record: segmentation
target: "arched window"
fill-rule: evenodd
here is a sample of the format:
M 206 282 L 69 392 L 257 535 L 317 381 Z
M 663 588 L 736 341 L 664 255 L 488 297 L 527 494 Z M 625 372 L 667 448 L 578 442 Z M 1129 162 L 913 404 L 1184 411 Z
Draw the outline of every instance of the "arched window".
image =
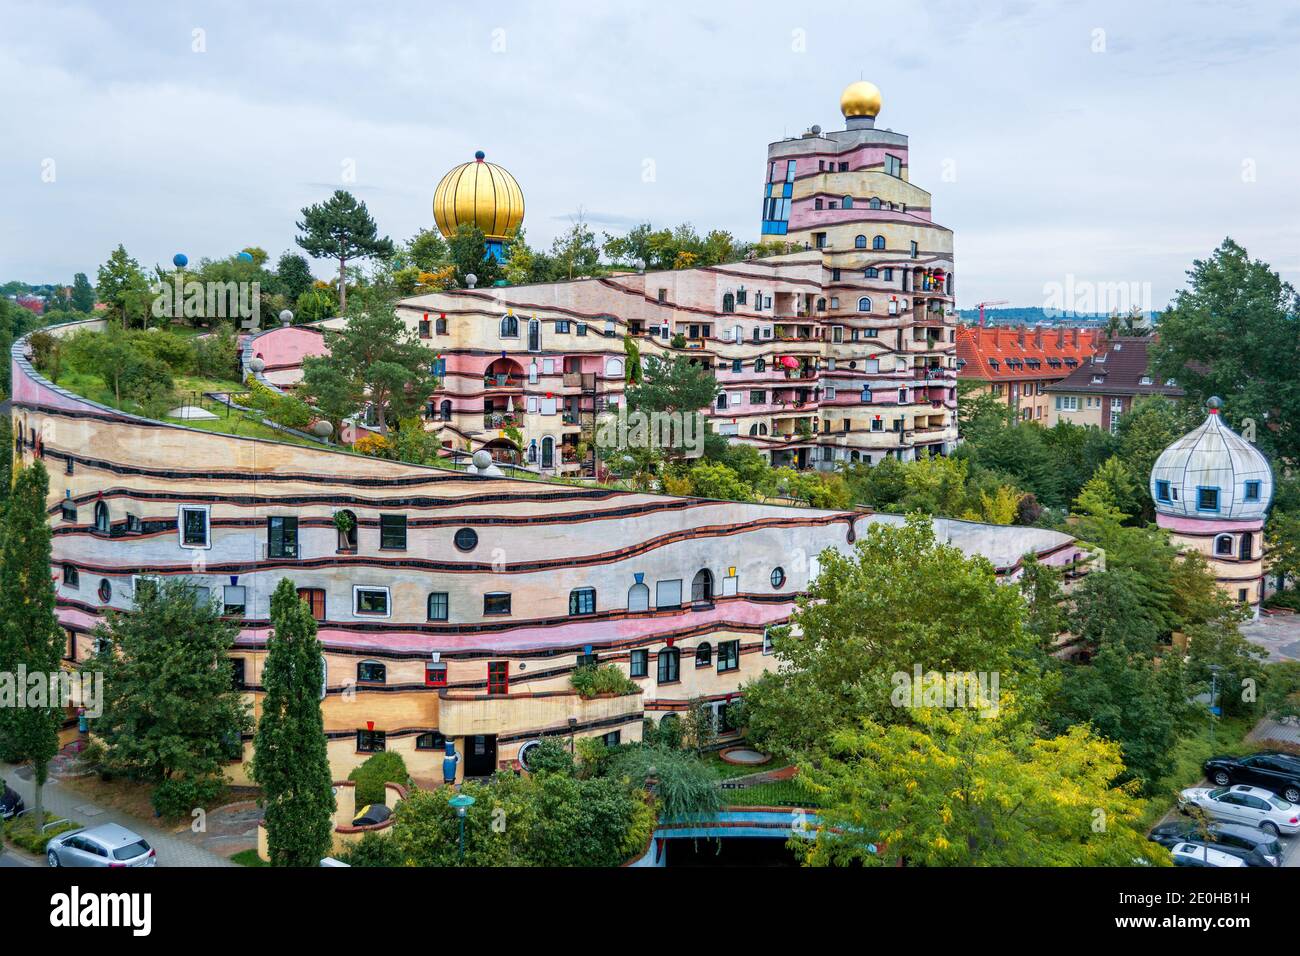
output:
M 440 402 L 440 418 L 444 421 L 450 421 L 452 416 L 452 403 L 449 399 L 445 399 Z
M 362 661 L 357 666 L 357 682 L 372 683 L 384 683 L 386 679 L 386 665 L 377 661 Z
M 446 334 L 448 330 L 448 325 L 447 320 L 444 316 L 438 318 L 435 323 L 436 334 Z
M 416 749 L 426 751 L 443 751 L 445 748 L 445 737 L 440 733 L 435 731 L 433 732 L 428 732 L 417 735 L 416 742 Z
M 357 550 L 358 530 L 358 523 L 355 513 L 349 510 L 341 510 L 335 514 L 335 523 L 337 531 L 337 550 L 342 551 Z
M 680 651 L 676 648 L 665 648 L 659 651 L 657 659 L 657 679 L 659 683 L 677 682 L 680 678 Z
M 855 237 L 855 249 L 867 249 L 867 240 L 865 235 L 859 235 Z
M 554 468 L 554 441 L 553 437 L 547 436 L 542 439 L 541 448 L 541 468 L 546 469 Z
M 540 351 L 541 347 L 541 325 L 539 319 L 531 318 L 528 324 L 528 347 L 530 351 Z
M 606 359 L 605 374 L 607 379 L 622 379 L 624 374 L 624 368 L 622 359 L 612 358 Z
M 518 318 L 508 313 L 500 319 L 500 336 L 504 338 L 517 338 L 519 334 Z
M 871 279 L 877 278 L 879 274 L 877 267 L 869 267 L 864 272 L 864 278 Z
M 852 196 L 847 196 L 847 195 L 843 197 L 841 205 L 843 209 L 849 209 L 853 208 L 853 200 Z
M 111 529 L 109 510 L 105 502 L 100 501 L 96 503 L 94 511 L 94 530 L 98 533 L 105 534 L 109 534 Z
M 754 367 L 755 372 L 764 372 L 766 368 L 766 363 L 765 359 L 760 357 L 755 360 Z
M 1215 541 L 1215 554 L 1222 556 L 1231 556 L 1233 553 L 1233 540 L 1231 535 L 1224 534 L 1217 537 Z
M 826 307 L 826 299 L 823 297 L 817 299 L 817 311 L 825 311 Z
M 713 597 L 713 574 L 707 569 L 700 569 L 696 574 L 692 582 L 692 603 L 703 603 L 711 601 Z
M 722 311 L 725 313 L 731 313 L 735 311 L 735 295 L 729 292 L 724 294 L 722 302 Z
M 712 661 L 712 649 L 711 644 L 707 642 L 703 642 L 697 646 L 696 650 L 695 661 L 696 667 L 706 667 L 711 665 Z
M 872 247 L 875 250 L 884 250 L 886 247 L 884 235 L 878 235 L 873 238 Z
M 871 312 L 871 301 L 869 297 L 861 297 L 858 301 L 858 312 Z
M 643 583 L 637 583 L 630 588 L 628 594 L 627 608 L 629 612 L 646 611 L 649 607 L 649 587 Z
M 872 197 L 869 202 L 869 208 L 873 210 L 877 210 L 881 209 L 881 200 L 877 197 Z
M 764 436 L 768 434 L 768 429 L 766 425 L 762 423 L 757 423 L 751 426 L 749 434 L 752 436 Z
M 538 447 L 536 439 L 531 439 L 529 443 L 527 451 L 527 459 L 530 464 L 536 464 L 538 460 Z

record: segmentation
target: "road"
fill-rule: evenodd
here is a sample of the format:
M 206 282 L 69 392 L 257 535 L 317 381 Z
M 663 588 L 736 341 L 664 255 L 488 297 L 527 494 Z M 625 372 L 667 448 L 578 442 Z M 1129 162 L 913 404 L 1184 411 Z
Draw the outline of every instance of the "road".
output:
M 177 833 L 159 828 L 151 823 L 118 811 L 96 807 L 84 796 L 56 782 L 48 782 L 42 790 L 45 809 L 59 817 L 71 819 L 89 827 L 107 823 L 117 823 L 143 836 L 157 852 L 157 866 L 237 866 L 232 861 L 206 849 L 186 833 Z M 10 787 L 20 794 L 29 809 L 33 806 L 34 786 L 27 774 L 12 765 L 0 763 L 0 775 Z M 6 849 L 0 856 L 0 866 L 27 865 L 19 853 Z

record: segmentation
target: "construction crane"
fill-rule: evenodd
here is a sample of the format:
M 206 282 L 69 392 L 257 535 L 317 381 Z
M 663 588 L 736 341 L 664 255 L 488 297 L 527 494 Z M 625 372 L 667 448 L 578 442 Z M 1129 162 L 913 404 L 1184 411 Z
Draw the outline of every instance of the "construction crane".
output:
M 979 327 L 985 327 L 985 306 L 995 306 L 1009 304 L 1010 300 L 993 300 L 991 301 L 983 301 L 976 304 L 979 310 Z

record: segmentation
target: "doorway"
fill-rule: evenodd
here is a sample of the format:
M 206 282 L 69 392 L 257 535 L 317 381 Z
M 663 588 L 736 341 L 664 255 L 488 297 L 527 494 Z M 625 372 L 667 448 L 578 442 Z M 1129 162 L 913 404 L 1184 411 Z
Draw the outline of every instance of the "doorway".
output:
M 464 777 L 484 777 L 491 776 L 497 768 L 497 735 L 471 735 L 465 739 L 465 754 Z

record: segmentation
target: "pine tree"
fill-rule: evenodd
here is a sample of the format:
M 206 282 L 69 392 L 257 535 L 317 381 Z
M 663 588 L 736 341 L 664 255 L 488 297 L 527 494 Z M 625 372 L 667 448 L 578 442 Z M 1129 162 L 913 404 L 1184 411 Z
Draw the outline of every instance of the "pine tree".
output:
M 265 694 L 255 739 L 252 777 L 262 787 L 270 858 L 272 866 L 316 866 L 332 846 L 332 817 L 335 807 L 320 702 L 323 660 L 314 619 L 288 579 L 282 579 L 271 599 L 272 629 L 262 678 Z
M 96 300 L 96 294 L 94 286 L 90 283 L 85 273 L 75 273 L 70 302 L 72 308 L 78 312 L 89 313 L 93 311 Z
M 54 611 L 55 595 L 50 571 L 51 534 L 46 515 L 48 476 L 42 462 L 19 471 L 4 516 L 0 550 L 0 670 L 13 673 L 23 666 L 29 675 L 54 675 L 58 670 L 64 638 Z M 48 776 L 48 764 L 57 752 L 62 711 L 57 700 L 47 699 L 43 705 L 0 709 L 0 735 L 6 755 L 31 764 L 34 772 L 34 818 L 39 828 L 44 826 L 43 788 Z
M 340 313 L 346 312 L 346 265 L 349 260 L 392 256 L 395 247 L 388 236 L 379 237 L 375 221 L 369 213 L 365 203 L 359 201 L 345 190 L 337 190 L 327 201 L 302 208 L 303 219 L 295 224 L 304 233 L 296 238 L 297 244 L 315 258 L 333 258 L 339 262 L 339 285 Z

